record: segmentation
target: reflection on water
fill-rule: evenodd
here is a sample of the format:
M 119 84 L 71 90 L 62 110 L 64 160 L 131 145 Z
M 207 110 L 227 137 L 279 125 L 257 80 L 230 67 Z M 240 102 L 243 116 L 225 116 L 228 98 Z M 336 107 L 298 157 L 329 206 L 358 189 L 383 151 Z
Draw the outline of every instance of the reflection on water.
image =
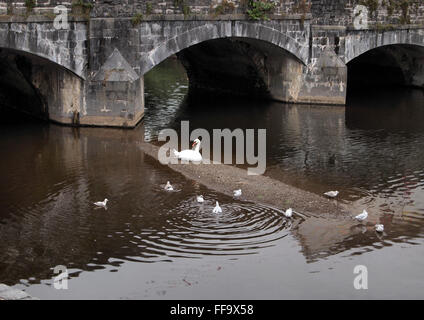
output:
M 267 175 L 303 189 L 321 194 L 329 190 L 339 190 L 341 201 L 354 201 L 358 208 L 365 206 L 376 211 L 394 214 L 393 220 L 408 219 L 421 225 L 424 221 L 424 128 L 422 124 L 424 117 L 424 91 L 411 89 L 371 90 L 359 92 L 350 92 L 347 108 L 327 106 L 290 105 L 273 102 L 231 101 L 193 101 L 171 93 L 167 95 L 163 94 L 169 88 L 173 93 L 176 89 L 166 81 L 162 81 L 159 87 L 147 88 L 151 95 L 160 96 L 155 92 L 159 92 L 163 99 L 150 101 L 146 118 L 148 139 L 154 143 L 157 136 L 157 128 L 170 127 L 179 130 L 181 120 L 190 120 L 190 129 L 205 128 L 211 133 L 214 128 L 244 128 L 267 128 Z M 175 67 L 174 77 L 179 74 L 178 82 L 173 78 L 168 81 L 186 91 L 185 75 L 179 67 Z M 158 74 L 170 74 L 169 70 L 175 62 L 169 61 L 157 69 Z M 150 81 L 149 74 L 146 78 L 146 84 Z
M 182 68 L 171 59 L 146 76 L 147 106 L 144 124 L 133 130 L 117 130 L 94 128 L 76 129 L 36 123 L 9 124 L 0 126 L 0 148 L 4 151 L 0 161 L 1 188 L 0 197 L 0 282 L 24 289 L 41 298 L 291 298 L 336 298 L 422 297 L 423 239 L 424 196 L 423 129 L 419 124 L 423 118 L 423 93 L 419 91 L 373 92 L 375 99 L 357 94 L 350 96 L 348 108 L 286 105 L 280 103 L 193 101 L 186 99 L 187 80 Z M 138 144 L 144 139 L 154 142 L 160 129 L 170 127 L 178 129 L 181 120 L 190 120 L 190 128 L 267 128 L 268 175 L 319 194 L 334 188 L 341 191 L 342 201 L 351 203 L 361 211 L 365 205 L 370 213 L 368 222 L 360 224 L 350 219 L 338 220 L 328 217 L 288 220 L 283 218 L 280 211 L 261 205 L 242 202 L 212 191 L 160 165 L 141 151 Z M 361 295 L 352 286 L 354 265 L 365 264 L 370 268 L 371 289 Z M 66 265 L 72 277 L 69 290 L 61 292 L 52 289 L 52 267 Z M 96 209 L 91 203 L 109 198 L 108 210 Z M 169 180 L 180 192 L 165 192 L 162 187 Z M 385 224 L 385 234 L 375 234 L 374 224 L 378 222 Z M 211 213 L 217 199 L 224 211 L 220 216 Z M 201 205 L 195 200 L 201 193 L 207 201 Z
M 147 74 L 145 78 L 147 82 L 145 86 L 145 95 L 146 99 L 145 118 L 150 120 L 144 121 L 145 131 L 145 137 L 146 141 L 152 141 L 156 139 L 160 130 L 165 128 L 169 128 L 169 124 L 172 119 L 178 116 L 181 104 L 184 100 L 188 92 L 188 80 L 183 66 L 174 60 L 168 59 L 153 71 Z
M 211 255 L 224 256 L 234 259 L 240 256 L 258 253 L 262 248 L 273 246 L 276 241 L 286 236 L 292 225 L 278 211 L 259 205 L 236 201 L 231 198 L 212 192 L 195 183 L 189 183 L 181 176 L 160 166 L 152 159 L 144 155 L 138 146 L 142 134 L 143 126 L 134 131 L 99 129 L 76 129 L 54 126 L 28 124 L 24 126 L 6 126 L 1 128 L 0 148 L 9 152 L 0 161 L 3 186 L 0 195 L 1 216 L 0 233 L 0 283 L 14 284 L 21 279 L 30 279 L 33 284 L 49 277 L 52 267 L 61 264 L 82 271 L 102 269 L 107 265 L 117 267 L 125 261 L 147 262 L 171 262 L 179 258 L 200 258 Z M 110 199 L 107 210 L 94 207 L 93 202 L 106 198 Z M 180 192 L 163 191 L 162 185 L 169 179 Z M 224 212 L 218 215 L 211 213 L 218 199 Z M 195 197 L 202 193 L 205 198 L 204 204 L 198 204 Z

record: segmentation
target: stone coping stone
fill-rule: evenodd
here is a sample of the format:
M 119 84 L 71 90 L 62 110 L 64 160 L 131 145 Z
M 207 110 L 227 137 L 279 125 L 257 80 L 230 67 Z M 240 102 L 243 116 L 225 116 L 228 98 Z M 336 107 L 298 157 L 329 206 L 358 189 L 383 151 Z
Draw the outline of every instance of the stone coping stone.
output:
M 365 29 L 356 30 L 353 26 L 349 25 L 350 26 L 336 25 L 328 25 L 312 24 L 311 27 L 314 30 L 337 30 L 344 31 L 342 30 L 351 31 L 356 31 L 360 32 L 367 31 L 390 31 L 403 30 L 416 29 L 420 29 L 424 28 L 424 21 L 423 24 L 401 25 L 389 25 L 386 27 L 391 27 L 394 29 L 380 29 L 385 27 L 384 26 L 384 25 L 379 26 L 374 24 L 369 24 L 369 28 Z
M 54 18 L 51 18 L 44 15 L 33 15 L 26 17 L 18 15 L 0 15 L 0 22 L 15 22 L 19 23 L 26 22 L 30 23 L 31 22 L 50 22 L 50 23 L 54 21 Z M 75 17 L 69 16 L 68 22 L 87 22 L 88 20 L 87 18 L 81 17 Z
M 201 21 L 241 20 L 258 21 L 256 20 L 250 20 L 246 14 L 229 14 L 216 16 L 212 15 L 195 15 L 185 16 L 182 14 L 166 14 L 164 15 L 152 15 L 144 16 L 141 22 L 150 21 Z M 0 15 L 0 22 L 52 22 L 54 18 L 43 15 L 31 15 L 27 17 L 19 15 Z M 269 15 L 269 20 L 309 20 L 313 18 L 311 14 L 304 16 L 301 14 L 285 14 L 283 15 Z M 75 22 L 100 19 L 132 19 L 132 16 L 119 16 L 115 17 L 111 16 L 97 17 L 92 16 L 88 19 L 84 17 L 77 17 L 70 15 L 69 18 L 69 22 Z
M 362 32 L 365 31 L 373 31 L 386 32 L 403 30 L 418 29 L 423 29 L 424 27 L 424 20 L 422 23 L 418 24 L 407 25 L 391 24 L 384 25 L 384 24 L 379 25 L 377 24 L 372 24 L 370 23 L 367 29 L 356 29 L 352 26 L 350 26 L 346 27 L 346 30 L 351 32 L 352 31 Z

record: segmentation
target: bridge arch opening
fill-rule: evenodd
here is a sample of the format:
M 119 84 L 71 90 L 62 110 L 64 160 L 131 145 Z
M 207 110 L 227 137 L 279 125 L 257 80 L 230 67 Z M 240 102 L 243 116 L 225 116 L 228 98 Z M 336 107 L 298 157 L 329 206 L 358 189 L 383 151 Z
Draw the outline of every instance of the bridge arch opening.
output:
M 48 115 L 48 111 L 47 107 L 38 91 L 31 82 L 32 72 L 31 60 L 28 57 L 13 50 L 0 49 L 0 115 L 2 123 L 8 123 L 16 121 L 25 114 L 35 118 L 47 119 Z
M 404 44 L 391 44 L 372 49 L 358 56 L 347 63 L 348 71 L 348 87 L 350 90 L 361 89 L 365 87 L 370 88 L 395 87 L 412 87 L 424 89 L 424 46 Z
M 38 119 L 46 121 L 51 120 L 59 122 L 65 117 L 74 118 L 74 114 L 77 115 L 80 110 L 81 104 L 79 92 L 81 92 L 83 80 L 77 75 L 63 67 L 47 59 L 34 54 L 18 50 L 7 48 L 0 48 L 0 114 L 2 123 L 20 122 L 23 119 Z
M 178 51 L 175 55 L 185 68 L 189 83 L 189 94 L 190 98 L 203 97 L 244 97 L 269 100 L 288 101 L 292 99 L 303 73 L 304 63 L 296 56 L 287 50 L 270 42 L 251 38 L 231 37 L 225 37 L 201 42 Z

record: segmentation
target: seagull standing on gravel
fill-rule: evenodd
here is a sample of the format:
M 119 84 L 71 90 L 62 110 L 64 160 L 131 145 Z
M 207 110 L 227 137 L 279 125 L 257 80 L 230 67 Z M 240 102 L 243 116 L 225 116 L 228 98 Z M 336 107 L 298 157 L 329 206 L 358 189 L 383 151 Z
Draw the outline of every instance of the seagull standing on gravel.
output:
M 217 214 L 218 213 L 222 213 L 222 210 L 220 206 L 219 205 L 218 201 L 216 201 L 216 205 L 214 209 L 213 208 L 213 213 Z
M 107 202 L 110 200 L 106 199 L 102 202 L 95 202 L 94 205 L 100 207 L 106 208 Z
M 284 216 L 287 218 L 291 218 L 293 215 L 293 210 L 294 209 L 290 208 L 288 209 L 284 212 Z
M 204 199 L 202 195 L 198 196 L 197 197 L 197 202 L 199 203 L 203 203 L 204 201 Z
M 242 194 L 242 190 L 240 189 L 236 190 L 234 190 L 233 193 L 234 193 L 234 197 L 240 197 Z
M 382 224 L 376 224 L 375 227 L 376 232 L 381 233 L 385 232 L 384 231 L 384 225 Z
M 366 210 L 363 210 L 363 212 L 355 217 L 355 219 L 361 222 L 367 219 L 368 218 L 368 214 Z
M 339 192 L 340 191 L 330 191 L 323 194 L 330 198 L 334 198 L 338 196 Z
M 165 187 L 165 190 L 168 191 L 173 191 L 174 189 L 168 180 L 167 183 Z

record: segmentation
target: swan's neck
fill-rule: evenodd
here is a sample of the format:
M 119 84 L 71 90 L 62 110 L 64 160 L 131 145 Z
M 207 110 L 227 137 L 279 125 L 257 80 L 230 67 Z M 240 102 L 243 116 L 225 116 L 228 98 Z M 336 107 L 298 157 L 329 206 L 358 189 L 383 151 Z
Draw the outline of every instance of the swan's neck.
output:
M 200 150 L 200 143 L 199 143 L 197 144 L 196 145 L 194 151 L 197 152 L 201 151 Z

